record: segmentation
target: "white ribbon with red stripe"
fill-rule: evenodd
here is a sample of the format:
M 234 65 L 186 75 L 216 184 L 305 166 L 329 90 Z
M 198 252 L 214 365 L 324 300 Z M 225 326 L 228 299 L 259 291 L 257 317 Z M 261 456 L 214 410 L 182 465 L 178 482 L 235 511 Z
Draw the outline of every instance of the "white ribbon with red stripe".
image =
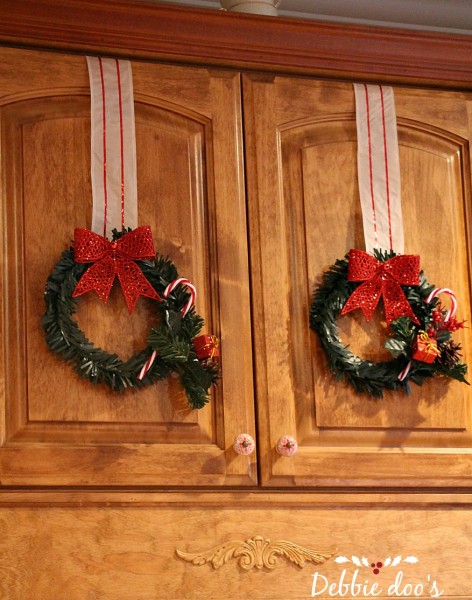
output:
M 394 94 L 392 87 L 361 84 L 354 84 L 356 103 L 356 118 L 358 145 L 358 173 L 359 189 L 362 211 L 366 251 L 371 253 L 374 248 L 391 249 L 401 255 L 404 251 L 404 240 L 401 199 L 399 156 Z
M 131 63 L 127 61 L 105 58 L 87 57 L 91 94 L 91 166 L 93 203 L 92 220 L 92 231 L 111 239 L 111 230 L 116 227 L 120 232 L 125 226 L 135 229 L 138 223 L 137 204 L 136 148 L 133 89 Z

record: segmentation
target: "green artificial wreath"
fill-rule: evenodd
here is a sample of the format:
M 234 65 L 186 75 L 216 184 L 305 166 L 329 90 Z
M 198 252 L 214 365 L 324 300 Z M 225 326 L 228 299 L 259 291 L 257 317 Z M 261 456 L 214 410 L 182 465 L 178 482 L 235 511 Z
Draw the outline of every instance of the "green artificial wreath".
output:
M 310 326 L 318 335 L 329 362 L 330 368 L 337 379 L 346 379 L 358 393 L 365 393 L 374 398 L 383 396 L 383 390 L 402 390 L 408 394 L 410 381 L 421 386 L 425 379 L 437 375 L 445 376 L 467 383 L 465 377 L 468 367 L 460 361 L 460 345 L 451 340 L 451 332 L 463 326 L 454 319 L 446 326 L 444 322 L 444 311 L 435 297 L 428 304 L 426 300 L 435 287 L 427 282 L 423 272 L 420 273 L 420 282 L 418 286 L 402 286 L 403 291 L 420 324 L 416 324 L 408 317 L 400 317 L 390 324 L 390 335 L 383 346 L 391 352 L 393 358 L 389 361 L 374 362 L 360 358 L 344 345 L 339 337 L 336 322 L 347 300 L 360 283 L 348 282 L 348 254 L 344 259 L 336 261 L 324 275 L 322 285 L 315 291 L 310 311 Z M 418 335 L 422 330 L 434 336 L 440 354 L 432 364 L 413 359 L 413 347 Z M 380 262 L 384 262 L 395 256 L 394 252 L 374 251 L 375 258 Z M 398 377 L 409 363 L 410 369 L 406 377 L 401 381 Z
M 218 380 L 218 368 L 214 361 L 203 361 L 198 359 L 193 340 L 200 332 L 204 323 L 202 318 L 192 309 L 182 318 L 181 311 L 190 296 L 182 286 L 177 286 L 167 298 L 163 299 L 163 293 L 168 284 L 178 278 L 177 269 L 171 261 L 158 255 L 153 260 L 135 261 L 149 282 L 163 300 L 154 303 L 159 318 L 159 325 L 151 330 L 148 337 L 148 346 L 124 362 L 115 354 L 110 354 L 92 344 L 78 326 L 73 317 L 79 299 L 71 297 L 77 284 L 89 265 L 75 262 L 73 247 L 62 254 L 47 281 L 45 292 L 46 312 L 42 318 L 42 325 L 49 348 L 73 366 L 78 375 L 94 384 L 103 383 L 109 386 L 112 390 L 121 392 L 129 388 L 143 388 L 174 373 L 178 374 L 191 408 L 202 408 L 208 401 L 209 387 Z M 141 381 L 137 376 L 153 352 L 157 350 L 157 357 Z M 113 231 L 113 242 L 128 232 Z

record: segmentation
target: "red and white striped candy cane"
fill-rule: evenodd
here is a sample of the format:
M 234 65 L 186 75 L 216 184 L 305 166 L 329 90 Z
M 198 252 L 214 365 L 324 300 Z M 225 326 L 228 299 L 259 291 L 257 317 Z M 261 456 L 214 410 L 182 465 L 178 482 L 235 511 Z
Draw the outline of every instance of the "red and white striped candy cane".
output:
M 430 303 L 434 298 L 438 297 L 442 294 L 446 294 L 450 297 L 451 303 L 451 307 L 446 314 L 444 322 L 446 323 L 452 318 L 454 318 L 457 310 L 457 300 L 455 294 L 450 289 L 446 288 L 435 288 L 428 296 L 425 301 L 426 303 Z
M 182 309 L 181 312 L 182 317 L 185 317 L 189 310 L 194 306 L 196 298 L 196 288 L 188 279 L 184 278 L 178 278 L 169 284 L 164 291 L 163 296 L 164 298 L 168 298 L 171 292 L 179 285 L 183 285 L 188 288 L 190 294 L 190 298 Z
M 412 363 L 412 361 L 410 360 L 404 369 L 399 373 L 398 378 L 399 381 L 403 381 L 408 375 L 411 369 Z
M 158 351 L 154 350 L 146 362 L 143 366 L 139 374 L 138 375 L 138 380 L 142 380 L 147 373 L 149 371 L 157 356 L 157 352 Z
M 196 288 L 187 278 L 178 278 L 170 283 L 165 289 L 162 297 L 167 298 L 178 285 L 183 285 L 188 288 L 190 295 L 189 299 L 181 310 L 182 318 L 186 316 L 190 309 L 194 306 L 196 297 Z M 140 371 L 138 376 L 138 380 L 142 380 L 151 368 L 157 356 L 157 351 L 154 350 Z

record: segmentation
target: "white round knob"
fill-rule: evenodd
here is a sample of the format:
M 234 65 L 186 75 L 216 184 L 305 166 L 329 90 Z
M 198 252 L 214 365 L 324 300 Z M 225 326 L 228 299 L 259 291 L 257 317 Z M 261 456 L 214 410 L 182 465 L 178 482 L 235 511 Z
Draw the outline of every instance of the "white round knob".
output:
M 244 433 L 237 436 L 234 441 L 233 446 L 234 451 L 238 454 L 243 455 L 249 455 L 254 452 L 255 447 L 255 443 L 253 438 L 248 434 Z
M 276 450 L 280 455 L 288 457 L 292 456 L 296 453 L 298 449 L 298 445 L 296 439 L 289 435 L 285 435 L 278 439 L 276 446 Z

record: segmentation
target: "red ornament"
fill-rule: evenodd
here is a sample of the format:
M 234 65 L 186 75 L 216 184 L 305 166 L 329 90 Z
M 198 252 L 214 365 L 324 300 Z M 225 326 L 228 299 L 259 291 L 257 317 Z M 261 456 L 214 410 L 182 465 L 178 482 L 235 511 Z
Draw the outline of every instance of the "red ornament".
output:
M 413 322 L 420 324 L 411 307 L 400 285 L 419 285 L 420 268 L 418 255 L 398 255 L 385 262 L 380 262 L 376 258 L 361 250 L 350 250 L 349 255 L 348 274 L 347 281 L 364 282 L 350 296 L 341 313 L 342 316 L 357 308 L 361 309 L 367 321 L 371 318 L 381 297 L 383 296 L 387 325 L 401 316 L 410 317 Z
M 109 242 L 106 238 L 86 229 L 75 229 L 74 248 L 74 260 L 79 263 L 93 263 L 82 276 L 73 293 L 73 298 L 94 290 L 102 301 L 107 301 L 116 275 L 121 285 L 129 313 L 133 311 L 140 295 L 159 300 L 162 300 L 134 261 L 152 259 L 155 255 L 151 230 L 147 225 L 136 229 L 122 236 L 115 242 Z
M 440 354 L 440 352 L 437 347 L 437 343 L 436 340 L 430 338 L 425 331 L 420 331 L 418 335 L 413 349 L 413 353 L 412 358 L 419 361 L 427 363 L 433 363 Z
M 219 345 L 219 341 L 217 337 L 213 335 L 202 335 L 193 339 L 193 343 L 197 356 L 198 360 L 208 360 L 213 361 L 219 358 L 220 354 Z

